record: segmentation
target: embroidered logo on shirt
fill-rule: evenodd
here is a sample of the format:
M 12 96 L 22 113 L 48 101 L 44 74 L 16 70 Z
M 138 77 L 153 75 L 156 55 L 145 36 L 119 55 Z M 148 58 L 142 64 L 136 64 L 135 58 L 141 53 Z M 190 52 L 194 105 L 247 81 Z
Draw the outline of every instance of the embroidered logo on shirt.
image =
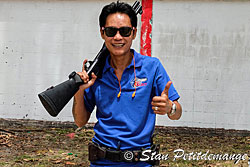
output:
M 135 80 L 134 78 L 130 83 L 133 88 L 137 87 L 136 88 L 138 87 L 145 86 L 147 85 L 147 78 L 137 78 L 137 76 Z

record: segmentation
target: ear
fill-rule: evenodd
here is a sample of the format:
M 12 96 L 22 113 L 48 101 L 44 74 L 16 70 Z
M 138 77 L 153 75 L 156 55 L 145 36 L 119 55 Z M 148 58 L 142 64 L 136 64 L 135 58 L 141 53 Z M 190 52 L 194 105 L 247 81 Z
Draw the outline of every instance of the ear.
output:
M 102 26 L 100 29 L 100 33 L 103 40 L 104 38 L 104 31 Z
M 137 28 L 133 28 L 132 32 L 133 31 L 132 37 L 133 41 L 136 37 L 137 32 Z

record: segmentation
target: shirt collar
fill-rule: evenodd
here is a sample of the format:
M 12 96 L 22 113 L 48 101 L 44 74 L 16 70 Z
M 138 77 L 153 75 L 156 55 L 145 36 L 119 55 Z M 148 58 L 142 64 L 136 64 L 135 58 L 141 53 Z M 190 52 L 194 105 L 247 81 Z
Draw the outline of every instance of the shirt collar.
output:
M 137 67 L 141 67 L 142 65 L 142 56 L 139 55 L 141 54 L 137 52 L 133 49 L 131 49 L 131 53 L 132 52 L 134 53 L 135 65 L 136 69 Z M 106 62 L 104 67 L 103 72 L 104 73 L 111 68 L 112 68 L 109 62 L 110 56 L 110 54 L 109 54 L 106 59 Z M 133 58 L 130 64 L 129 64 L 127 68 L 133 67 L 134 65 L 134 61 Z

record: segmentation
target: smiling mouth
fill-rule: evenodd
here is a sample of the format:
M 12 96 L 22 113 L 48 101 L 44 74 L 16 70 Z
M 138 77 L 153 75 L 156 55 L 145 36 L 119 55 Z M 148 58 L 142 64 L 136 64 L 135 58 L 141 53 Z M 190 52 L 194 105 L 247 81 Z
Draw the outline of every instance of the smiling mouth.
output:
M 120 48 L 124 46 L 126 44 L 112 44 L 112 46 L 116 48 Z

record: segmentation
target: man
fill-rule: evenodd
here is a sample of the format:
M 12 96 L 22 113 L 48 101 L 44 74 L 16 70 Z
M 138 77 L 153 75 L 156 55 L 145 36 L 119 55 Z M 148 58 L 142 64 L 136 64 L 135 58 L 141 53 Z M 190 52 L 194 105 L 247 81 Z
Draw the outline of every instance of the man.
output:
M 82 72 L 78 72 L 85 84 L 82 85 L 74 97 L 73 114 L 77 126 L 82 127 L 88 122 L 90 115 L 96 105 L 96 114 L 98 122 L 94 126 L 95 135 L 93 141 L 100 152 L 96 153 L 90 149 L 89 156 L 97 158 L 91 162 L 91 166 L 151 166 L 148 162 L 135 162 L 135 158 L 131 159 L 135 154 L 126 157 L 126 150 L 137 152 L 135 151 L 139 150 L 151 148 L 151 137 L 154 131 L 156 114 L 164 115 L 167 114 L 170 119 L 175 120 L 180 118 L 182 111 L 181 106 L 178 102 L 179 96 L 172 84 L 169 77 L 158 59 L 142 55 L 131 49 L 132 41 L 135 39 L 137 31 L 137 17 L 131 6 L 125 3 L 119 2 L 115 3 L 113 2 L 103 8 L 99 18 L 101 36 L 104 40 L 107 48 L 109 52 L 103 72 L 102 78 L 97 78 L 93 73 L 90 81 L 84 68 L 85 60 L 83 66 Z M 107 150 L 111 151 L 110 156 L 108 156 Z M 125 161 L 128 159 L 134 162 Z M 125 155 L 125 159 L 120 157 Z

